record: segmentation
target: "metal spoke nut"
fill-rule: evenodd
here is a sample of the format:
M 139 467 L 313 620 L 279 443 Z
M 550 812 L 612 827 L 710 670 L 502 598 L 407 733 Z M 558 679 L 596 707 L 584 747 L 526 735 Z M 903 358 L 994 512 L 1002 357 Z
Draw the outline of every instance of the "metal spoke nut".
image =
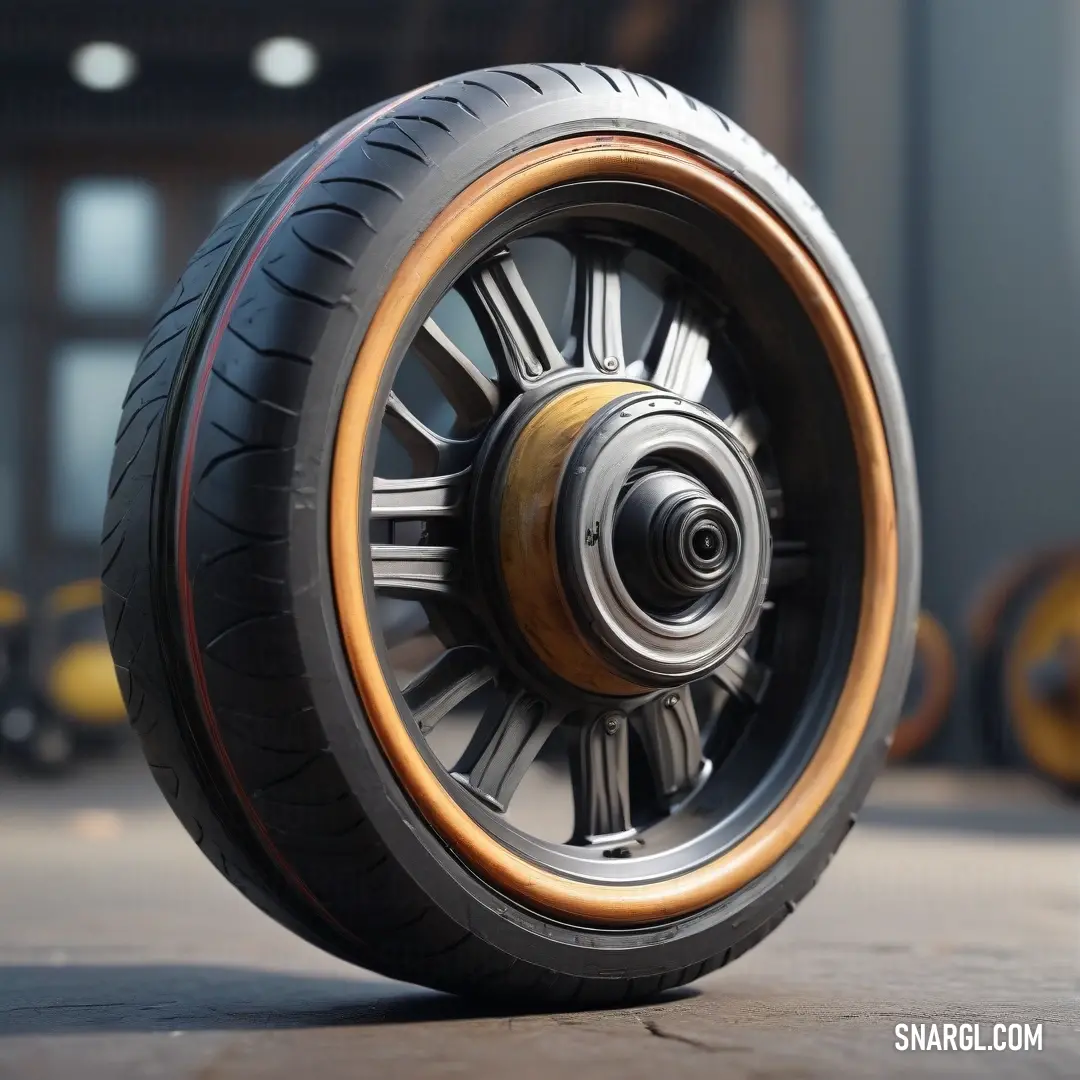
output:
M 617 357 L 611 356 L 606 356 L 601 361 L 601 366 L 605 371 L 610 372 L 617 371 L 620 365 Z
M 604 729 L 607 735 L 613 735 L 617 734 L 624 718 L 621 713 L 611 713 L 606 716 L 604 720 Z

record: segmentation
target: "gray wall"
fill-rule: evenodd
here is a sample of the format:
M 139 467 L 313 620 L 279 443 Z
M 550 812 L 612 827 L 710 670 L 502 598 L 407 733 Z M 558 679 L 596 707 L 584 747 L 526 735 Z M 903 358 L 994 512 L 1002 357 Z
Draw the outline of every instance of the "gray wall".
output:
M 1073 272 L 1076 181 L 1067 168 L 1066 91 L 1076 48 L 1065 31 L 1076 31 L 1076 20 L 1066 17 L 1074 0 L 953 0 L 928 4 L 927 112 L 924 144 L 913 148 L 928 159 L 923 307 L 926 349 L 920 442 L 927 556 L 925 598 L 958 631 L 979 586 L 1003 561 L 1057 539 L 1080 538 L 1080 301 Z
M 820 0 L 808 5 L 804 117 L 805 137 L 803 179 L 848 250 L 874 298 L 888 332 L 902 374 L 907 377 L 910 367 L 906 285 L 908 196 L 906 151 L 907 119 L 907 24 L 905 0 Z
M 948 624 L 964 658 L 967 614 L 985 580 L 1010 559 L 1063 538 L 1080 540 L 1080 119 L 1080 0 L 808 0 L 805 6 L 806 72 L 804 179 L 847 246 L 881 309 L 904 378 L 919 460 L 925 532 L 924 603 Z M 945 750 L 969 759 L 977 748 L 965 683 Z

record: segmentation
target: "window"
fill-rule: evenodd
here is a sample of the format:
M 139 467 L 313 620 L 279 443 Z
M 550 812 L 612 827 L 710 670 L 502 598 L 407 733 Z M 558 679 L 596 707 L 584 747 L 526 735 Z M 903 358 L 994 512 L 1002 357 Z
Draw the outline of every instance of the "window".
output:
M 158 196 L 150 185 L 138 179 L 80 179 L 69 184 L 60 195 L 58 226 L 59 297 L 73 311 L 100 314 L 140 312 L 158 297 L 160 213 Z
M 100 534 L 112 455 L 121 408 L 142 345 L 138 341 L 75 341 L 62 344 L 54 357 L 50 398 L 51 486 L 51 514 L 54 531 L 67 539 L 95 543 Z
M 241 153 L 229 142 L 219 160 L 203 146 L 174 148 L 81 140 L 26 151 L 17 165 L 0 164 L 0 577 L 28 582 L 29 588 L 98 571 L 101 528 L 121 407 L 143 343 L 159 307 L 190 254 L 208 234 L 221 201 L 244 196 L 245 161 L 262 160 L 260 153 Z M 134 418 L 136 445 L 148 412 Z M 280 151 L 265 152 L 272 161 Z

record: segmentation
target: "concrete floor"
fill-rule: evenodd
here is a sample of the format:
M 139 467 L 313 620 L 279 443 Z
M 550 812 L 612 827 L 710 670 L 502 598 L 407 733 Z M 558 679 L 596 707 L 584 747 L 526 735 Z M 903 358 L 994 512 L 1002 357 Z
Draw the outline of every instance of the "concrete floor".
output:
M 602 1014 L 500 1015 L 347 967 L 295 939 L 245 902 L 212 870 L 172 818 L 131 753 L 118 761 L 89 763 L 74 777 L 58 783 L 29 783 L 0 770 L 0 1079 L 13 1080 L 178 1077 L 204 1080 L 509 1075 L 518 1080 L 566 1075 L 601 1078 L 973 1076 L 1080 1077 L 1080 807 L 1068 806 L 1029 782 L 922 772 L 892 773 L 877 785 L 869 809 L 815 892 L 771 938 L 732 967 L 650 1007 Z M 982 1022 L 985 1041 L 994 1022 L 1043 1022 L 1043 1052 L 897 1052 L 893 1047 L 897 1022 Z

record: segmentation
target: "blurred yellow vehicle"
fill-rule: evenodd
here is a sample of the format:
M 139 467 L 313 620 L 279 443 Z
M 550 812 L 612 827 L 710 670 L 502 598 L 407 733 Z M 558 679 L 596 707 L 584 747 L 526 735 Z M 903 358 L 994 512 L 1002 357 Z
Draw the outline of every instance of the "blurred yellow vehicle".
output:
M 23 597 L 18 592 L 0 586 L 0 716 L 4 713 L 8 702 L 16 692 L 19 674 L 25 667 L 25 647 L 27 606 Z
M 16 647 L 10 689 L 0 713 L 0 746 L 20 763 L 46 772 L 64 768 L 71 761 L 79 746 L 111 740 L 126 728 L 126 713 L 107 642 L 101 604 L 101 586 L 98 580 L 81 580 L 60 586 L 49 593 L 36 616 L 27 617 L 25 603 L 19 621 L 25 637 L 21 656 Z

